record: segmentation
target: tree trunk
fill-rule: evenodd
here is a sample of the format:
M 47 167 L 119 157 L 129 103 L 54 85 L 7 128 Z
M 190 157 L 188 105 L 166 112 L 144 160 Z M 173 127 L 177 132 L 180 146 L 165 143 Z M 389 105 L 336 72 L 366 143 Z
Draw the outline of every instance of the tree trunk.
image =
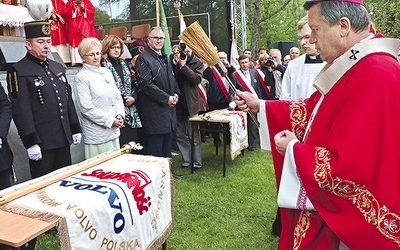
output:
M 130 14 L 130 20 L 138 20 L 139 18 L 138 12 L 137 9 L 137 0 L 130 0 L 130 6 L 129 4 Z

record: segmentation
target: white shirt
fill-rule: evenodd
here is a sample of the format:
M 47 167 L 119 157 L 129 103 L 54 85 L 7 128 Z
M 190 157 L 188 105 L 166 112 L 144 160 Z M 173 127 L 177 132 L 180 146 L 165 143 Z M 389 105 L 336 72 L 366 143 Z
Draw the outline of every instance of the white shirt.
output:
M 315 78 L 327 62 L 319 63 L 305 63 L 306 59 L 306 54 L 304 54 L 299 57 L 289 62 L 288 66 L 283 77 L 282 86 L 282 93 L 280 97 L 281 100 L 297 100 L 300 98 L 306 98 L 310 96 L 316 89 L 312 85 Z

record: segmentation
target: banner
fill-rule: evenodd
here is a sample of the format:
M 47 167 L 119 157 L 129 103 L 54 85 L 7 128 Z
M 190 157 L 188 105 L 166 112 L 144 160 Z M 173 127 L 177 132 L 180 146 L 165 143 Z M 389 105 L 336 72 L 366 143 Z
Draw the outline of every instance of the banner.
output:
M 157 249 L 167 238 L 172 228 L 172 188 L 170 174 L 170 161 L 166 158 L 128 154 L 124 154 L 90 168 L 78 174 L 62 179 L 51 185 L 10 202 L 0 207 L 4 211 L 15 213 L 45 221 L 47 217 L 58 217 L 58 227 L 61 250 L 78 249 Z
M 164 42 L 163 51 L 164 54 L 168 55 L 168 56 L 172 54 L 172 49 L 170 37 L 168 26 L 164 10 L 162 0 L 160 0 L 160 24 L 164 31 L 165 38 Z
M 240 68 L 238 61 L 239 56 L 237 48 L 236 42 L 234 39 L 231 44 L 230 61 L 231 66 L 232 66 L 237 70 L 241 69 Z

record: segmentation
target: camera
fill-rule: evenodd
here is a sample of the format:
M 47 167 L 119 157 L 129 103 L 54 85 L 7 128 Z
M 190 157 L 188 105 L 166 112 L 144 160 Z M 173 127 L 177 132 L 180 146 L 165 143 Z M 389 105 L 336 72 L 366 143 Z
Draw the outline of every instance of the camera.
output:
M 181 50 L 180 53 L 180 58 L 181 60 L 185 60 L 187 56 L 187 52 L 185 51 L 186 47 L 186 44 L 184 43 L 180 43 L 179 45 Z
M 267 62 L 266 61 L 265 66 L 269 67 L 273 67 L 274 65 L 274 58 L 272 57 L 268 57 Z

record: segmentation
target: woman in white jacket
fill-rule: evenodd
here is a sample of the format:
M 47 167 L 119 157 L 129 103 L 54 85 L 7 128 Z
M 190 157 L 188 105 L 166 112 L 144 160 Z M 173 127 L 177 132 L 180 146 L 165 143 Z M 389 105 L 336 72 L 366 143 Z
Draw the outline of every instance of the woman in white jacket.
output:
M 75 77 L 74 91 L 78 112 L 83 133 L 84 146 L 86 159 L 93 157 L 99 154 L 119 147 L 119 141 L 120 129 L 124 123 L 124 106 L 120 91 L 116 86 L 114 78 L 109 70 L 100 66 L 102 45 L 97 38 L 84 38 L 78 47 L 78 52 L 83 60 L 83 67 Z

